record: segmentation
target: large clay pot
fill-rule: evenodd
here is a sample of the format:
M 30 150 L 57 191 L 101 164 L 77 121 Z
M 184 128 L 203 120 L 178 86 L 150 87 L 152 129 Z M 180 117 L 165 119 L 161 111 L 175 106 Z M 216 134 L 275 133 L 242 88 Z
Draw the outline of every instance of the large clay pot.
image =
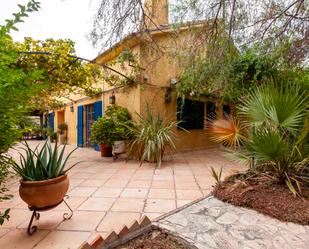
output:
M 100 144 L 100 149 L 102 158 L 103 157 L 111 157 L 112 155 L 112 147 L 110 146 L 108 146 L 104 144 Z
M 41 209 L 55 206 L 62 202 L 63 199 L 69 188 L 69 179 L 66 174 L 52 179 L 40 181 L 25 181 L 21 180 L 20 182 L 19 193 L 22 200 L 27 203 L 29 207 L 37 209 Z

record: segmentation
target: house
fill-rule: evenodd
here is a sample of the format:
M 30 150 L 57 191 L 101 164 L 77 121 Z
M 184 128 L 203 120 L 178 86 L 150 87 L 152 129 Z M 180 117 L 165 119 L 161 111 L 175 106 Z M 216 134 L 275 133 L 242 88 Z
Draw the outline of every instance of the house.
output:
M 197 99 L 189 97 L 185 99 L 184 103 L 180 101 L 174 89 L 180 72 L 179 66 L 175 58 L 175 51 L 186 52 L 183 46 L 194 42 L 187 26 L 182 26 L 176 31 L 169 25 L 168 16 L 168 0 L 145 0 L 145 11 L 148 11 L 147 15 L 152 17 L 152 22 L 147 23 L 147 32 L 133 33 L 97 57 L 94 61 L 113 68 L 125 75 L 131 75 L 135 72 L 135 83 L 129 82 L 111 86 L 104 80 L 98 83 L 103 92 L 93 97 L 74 96 L 73 101 L 69 101 L 63 109 L 54 110 L 49 113 L 50 126 L 54 129 L 61 123 L 66 122 L 68 126 L 68 143 L 84 147 L 94 147 L 90 139 L 92 123 L 104 114 L 106 107 L 111 104 L 116 104 L 128 108 L 134 119 L 135 113 L 143 114 L 147 103 L 156 112 L 167 118 L 186 121 L 179 125 L 190 132 L 185 131 L 179 127 L 176 131 L 178 138 L 176 143 L 178 150 L 196 149 L 212 146 L 205 131 L 207 117 L 222 116 L 224 112 L 229 114 L 230 110 L 229 104 L 224 105 L 219 101 L 204 96 Z M 128 53 L 133 57 L 135 65 L 132 65 L 132 60 L 120 62 L 119 57 Z M 110 76 L 121 77 L 113 72 L 106 70 Z M 175 32 L 178 33 L 175 39 Z

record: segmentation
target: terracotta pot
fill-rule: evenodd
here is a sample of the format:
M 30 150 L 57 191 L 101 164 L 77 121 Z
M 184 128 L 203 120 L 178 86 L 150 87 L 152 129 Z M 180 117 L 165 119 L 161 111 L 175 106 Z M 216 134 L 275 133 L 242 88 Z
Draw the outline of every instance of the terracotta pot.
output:
M 40 181 L 25 181 L 21 180 L 20 182 L 19 193 L 22 200 L 27 203 L 29 207 L 38 209 L 42 208 L 46 208 L 55 206 L 60 203 L 63 199 L 69 188 L 69 179 L 66 174 L 52 179 Z
M 100 144 L 100 149 L 102 158 L 103 157 L 111 157 L 112 155 L 112 147 L 110 146 L 108 146 L 104 144 Z

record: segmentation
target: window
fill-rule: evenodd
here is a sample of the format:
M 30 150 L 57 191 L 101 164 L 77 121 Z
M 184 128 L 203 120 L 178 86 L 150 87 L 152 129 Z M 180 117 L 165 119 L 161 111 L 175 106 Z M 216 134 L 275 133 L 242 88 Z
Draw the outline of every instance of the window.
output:
M 216 119 L 216 104 L 213 102 L 207 102 L 207 120 L 211 120 Z
M 230 115 L 231 112 L 230 107 L 229 105 L 223 105 L 223 117 L 226 118 Z
M 198 129 L 203 129 L 204 127 L 204 109 L 205 107 L 204 102 L 191 100 L 187 99 L 183 100 L 180 98 L 178 98 L 177 115 L 177 120 L 181 122 L 178 125 L 178 129 L 182 128 L 185 129 L 189 130 Z

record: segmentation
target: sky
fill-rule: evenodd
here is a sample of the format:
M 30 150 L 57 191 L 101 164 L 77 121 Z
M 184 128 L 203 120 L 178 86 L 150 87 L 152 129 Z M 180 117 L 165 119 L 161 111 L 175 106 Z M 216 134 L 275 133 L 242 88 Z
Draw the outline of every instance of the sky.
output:
M 24 19 L 24 23 L 17 24 L 18 32 L 12 32 L 11 35 L 15 41 L 22 41 L 26 37 L 31 37 L 35 39 L 42 40 L 47 38 L 60 39 L 70 39 L 74 41 L 77 55 L 88 59 L 93 59 L 99 54 L 100 48 L 93 48 L 91 42 L 87 37 L 92 27 L 92 21 L 101 0 L 38 0 L 41 4 L 41 9 L 37 12 L 30 13 L 28 17 Z M 27 0 L 1 0 L 0 17 L 0 24 L 4 24 L 4 19 L 12 19 L 12 13 L 19 11 L 17 4 L 23 4 L 27 3 Z

